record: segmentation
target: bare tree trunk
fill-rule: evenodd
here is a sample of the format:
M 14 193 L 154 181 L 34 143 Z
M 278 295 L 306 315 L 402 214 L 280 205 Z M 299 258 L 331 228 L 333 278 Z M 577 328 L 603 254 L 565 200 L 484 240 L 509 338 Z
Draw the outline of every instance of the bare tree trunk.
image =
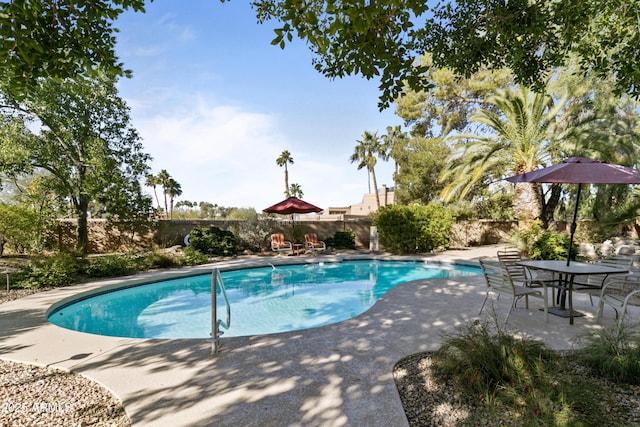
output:
M 522 183 L 515 186 L 515 195 L 513 208 L 516 219 L 522 219 L 529 221 L 540 218 L 542 213 L 541 192 L 540 184 L 536 183 Z
M 86 254 L 88 251 L 88 212 L 89 198 L 81 195 L 78 200 L 78 205 L 76 209 L 78 217 L 77 230 L 77 237 L 76 250 L 82 254 Z

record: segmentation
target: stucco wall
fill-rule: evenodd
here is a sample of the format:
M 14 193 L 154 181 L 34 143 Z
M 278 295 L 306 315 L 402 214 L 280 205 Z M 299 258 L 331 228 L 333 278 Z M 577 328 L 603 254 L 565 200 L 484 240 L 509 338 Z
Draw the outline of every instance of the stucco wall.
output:
M 249 227 L 246 222 L 238 221 L 186 220 L 161 220 L 148 227 L 139 227 L 134 230 L 121 230 L 115 227 L 108 227 L 106 220 L 89 220 L 89 253 L 103 253 L 134 250 L 141 250 L 157 247 L 163 248 L 183 244 L 184 238 L 194 227 L 216 226 L 233 231 L 237 235 L 247 229 L 251 229 L 253 238 L 259 241 L 262 250 L 268 250 L 270 233 L 283 232 L 288 241 L 303 242 L 305 232 L 315 232 L 321 240 L 333 236 L 336 231 L 353 230 L 356 236 L 356 248 L 369 249 L 371 218 L 354 218 L 337 221 L 309 221 L 297 222 L 294 228 L 290 221 L 277 222 L 272 220 L 260 221 Z M 450 248 L 457 248 L 498 243 L 505 240 L 513 228 L 517 226 L 516 221 L 460 221 L 453 225 L 450 243 Z M 58 246 L 62 249 L 71 249 L 75 246 L 76 220 L 62 220 L 56 230 Z

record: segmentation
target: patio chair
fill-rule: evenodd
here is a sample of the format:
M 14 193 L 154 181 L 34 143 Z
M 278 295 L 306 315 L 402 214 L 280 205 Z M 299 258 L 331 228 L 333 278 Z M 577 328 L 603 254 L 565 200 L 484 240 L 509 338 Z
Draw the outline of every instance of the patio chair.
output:
M 326 246 L 324 241 L 318 241 L 317 235 L 314 233 L 305 234 L 305 249 L 311 251 L 322 251 L 326 250 Z
M 525 298 L 525 306 L 528 310 L 528 300 L 529 296 L 533 296 L 543 298 L 544 302 L 545 322 L 548 322 L 547 286 L 543 284 L 543 292 L 537 289 L 521 285 L 515 285 L 508 272 L 501 262 L 497 260 L 480 259 L 480 264 L 487 286 L 485 298 L 479 313 L 480 315 L 491 292 L 497 294 L 497 299 L 502 295 L 508 295 L 511 299 L 510 307 L 504 322 L 506 324 L 510 315 L 518 300 L 523 297 Z
M 289 253 L 293 253 L 293 246 L 290 241 L 286 241 L 283 233 L 275 233 L 271 235 L 271 249 L 279 254 L 284 252 Z
M 604 304 L 610 305 L 614 309 L 618 323 L 618 329 L 622 326 L 623 320 L 629 305 L 640 306 L 640 275 L 636 274 L 631 274 L 624 276 L 615 276 L 606 281 L 601 290 L 597 317 L 597 321 L 601 322 L 604 308 Z
M 497 252 L 498 259 L 503 266 L 508 272 L 514 284 L 528 287 L 537 288 L 552 284 L 558 281 L 553 275 L 554 274 L 540 271 L 533 271 L 523 266 L 515 264 L 520 261 L 526 260 L 529 258 L 523 256 L 520 251 L 513 249 L 505 249 Z
M 623 277 L 627 274 L 610 275 L 604 274 L 598 274 L 594 275 L 588 275 L 581 279 L 581 281 L 574 281 L 574 290 L 589 294 L 591 304 L 593 307 L 593 296 L 599 296 L 604 285 L 611 279 L 615 277 Z M 630 270 L 632 263 L 632 258 L 623 256 L 614 256 L 610 257 L 598 259 L 593 263 L 614 267 L 624 268 Z

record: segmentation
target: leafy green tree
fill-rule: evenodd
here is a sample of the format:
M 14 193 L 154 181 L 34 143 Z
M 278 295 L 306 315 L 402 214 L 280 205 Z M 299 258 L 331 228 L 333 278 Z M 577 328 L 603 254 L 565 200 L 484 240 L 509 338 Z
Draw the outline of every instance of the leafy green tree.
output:
M 313 64 L 318 71 L 330 78 L 358 75 L 368 78 L 380 78 L 380 108 L 388 107 L 407 86 L 417 91 L 430 87 L 430 80 L 422 78 L 429 67 L 415 60 L 426 52 L 431 52 L 435 68 L 450 68 L 459 75 L 468 76 L 484 67 L 513 69 L 517 83 L 538 88 L 544 87 L 547 76 L 575 55 L 582 73 L 591 70 L 601 76 L 616 74 L 615 86 L 621 92 L 627 92 L 637 97 L 640 93 L 640 70 L 637 66 L 640 35 L 637 18 L 640 0 L 561 0 L 555 1 L 505 0 L 445 0 L 434 3 L 421 0 L 385 0 L 367 2 L 348 0 L 340 2 L 314 0 L 306 2 L 303 7 L 298 3 L 282 0 L 255 0 L 253 4 L 260 23 L 271 19 L 279 21 L 272 44 L 284 46 L 296 36 L 305 41 L 314 55 Z
M 289 183 L 288 169 L 287 164 L 293 164 L 294 162 L 293 158 L 288 150 L 284 150 L 281 154 L 276 160 L 277 166 L 284 167 L 285 187 L 285 197 L 291 197 Z
M 142 151 L 142 145 L 135 129 L 131 127 L 128 107 L 118 95 L 113 79 L 103 76 L 90 81 L 68 79 L 64 80 L 48 79 L 41 80 L 27 98 L 21 99 L 15 98 L 8 92 L 3 93 L 0 147 L 0 165 L 3 173 L 15 176 L 42 170 L 47 171 L 57 194 L 71 205 L 78 220 L 78 234 L 77 249 L 86 253 L 88 241 L 87 220 L 91 201 L 97 201 L 108 212 L 113 210 L 123 194 L 140 193 L 140 179 L 146 175 L 150 156 Z M 132 208 L 145 210 L 150 200 L 136 196 L 137 201 L 146 205 Z
M 363 134 L 362 139 L 357 141 L 358 144 L 355 148 L 353 153 L 350 158 L 350 163 L 358 163 L 358 169 L 367 168 L 368 176 L 372 178 L 376 197 L 377 207 L 380 208 L 380 203 L 379 194 L 377 186 L 377 181 L 375 173 L 375 166 L 377 162 L 377 156 L 386 157 L 385 148 L 382 144 L 377 133 L 373 133 L 366 131 Z M 369 193 L 371 193 L 371 180 L 369 180 Z
M 129 71 L 124 70 L 115 53 L 115 29 L 112 24 L 124 10 L 144 11 L 145 0 L 116 0 L 106 1 L 84 0 L 12 0 L 0 2 L 0 77 L 7 85 L 7 89 L 15 96 L 20 98 L 27 95 L 31 89 L 38 86 L 37 80 L 46 77 L 57 79 L 76 78 L 92 78 L 98 75 L 98 68 L 114 76 L 130 75 Z
M 406 141 L 401 152 L 396 153 L 396 157 L 401 159 L 399 173 L 395 176 L 398 188 L 396 195 L 397 202 L 404 205 L 415 203 L 425 204 L 438 200 L 447 181 L 440 180 L 439 177 L 451 154 L 451 150 L 442 138 L 411 137 Z

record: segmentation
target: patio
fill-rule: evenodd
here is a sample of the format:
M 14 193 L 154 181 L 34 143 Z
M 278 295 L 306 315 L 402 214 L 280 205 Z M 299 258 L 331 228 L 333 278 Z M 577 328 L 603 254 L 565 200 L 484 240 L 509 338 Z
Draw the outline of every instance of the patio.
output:
M 392 376 L 394 364 L 406 355 L 437 349 L 443 333 L 476 318 L 485 294 L 483 277 L 444 279 L 413 282 L 394 288 L 365 313 L 353 319 L 320 328 L 266 336 L 223 338 L 221 354 L 216 357 L 210 355 L 211 344 L 203 340 L 157 340 L 127 339 L 89 335 L 59 328 L 46 322 L 45 311 L 53 303 L 87 288 L 118 284 L 123 280 L 112 280 L 44 292 L 0 305 L 0 353 L 4 359 L 63 368 L 85 375 L 101 383 L 121 398 L 133 425 L 208 425 L 225 426 L 248 425 L 275 426 L 408 425 Z M 567 319 L 551 316 L 547 324 L 534 299 L 528 311 L 520 304 L 508 320 L 510 328 L 544 340 L 554 349 L 571 349 L 578 336 L 600 326 L 595 323 L 596 308 L 590 305 L 588 296 L 575 294 L 574 306 L 586 314 L 570 326 Z M 476 260 L 480 257 L 494 257 L 499 246 L 490 246 L 470 250 L 450 251 L 427 259 L 441 261 Z M 605 312 L 603 324 L 615 325 L 613 311 L 609 308 Z M 502 314 L 508 303 L 505 298 L 496 304 L 496 310 Z M 638 320 L 638 311 L 633 311 L 633 319 Z M 255 262 L 249 259 L 234 262 Z

